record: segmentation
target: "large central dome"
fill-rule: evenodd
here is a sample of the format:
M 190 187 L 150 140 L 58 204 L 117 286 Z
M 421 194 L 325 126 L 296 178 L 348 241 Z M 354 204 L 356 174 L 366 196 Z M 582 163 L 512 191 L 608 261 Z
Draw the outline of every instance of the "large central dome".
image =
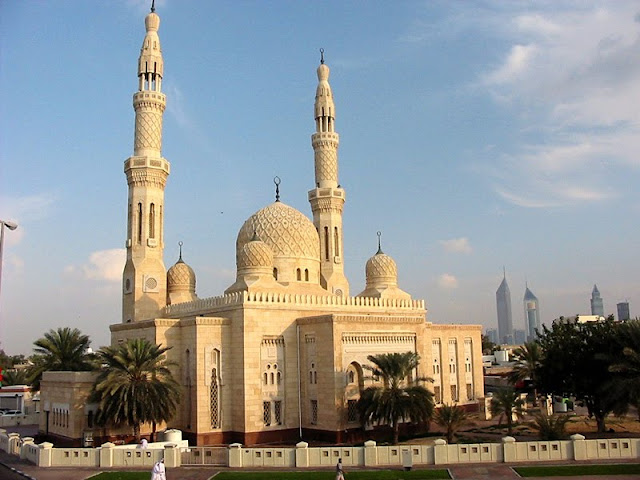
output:
M 236 243 L 236 254 L 238 255 L 246 243 L 250 242 L 255 235 L 272 249 L 275 258 L 284 257 L 318 261 L 320 256 L 318 234 L 312 222 L 303 214 L 297 210 L 278 201 L 260 210 L 247 219 L 239 231 Z

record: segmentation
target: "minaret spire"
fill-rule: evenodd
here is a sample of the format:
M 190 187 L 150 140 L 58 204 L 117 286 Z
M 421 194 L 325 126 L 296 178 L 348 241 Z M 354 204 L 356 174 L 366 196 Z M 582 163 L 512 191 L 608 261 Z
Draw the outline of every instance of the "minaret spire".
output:
M 343 259 L 343 246 L 342 215 L 345 199 L 345 193 L 338 182 L 338 156 L 339 136 L 335 131 L 335 107 L 332 91 L 328 81 L 330 72 L 329 67 L 325 64 L 324 49 L 320 48 L 320 64 L 317 69 L 318 84 L 316 90 L 314 109 L 315 132 L 312 136 L 312 145 L 314 152 L 315 178 L 315 188 L 309 191 L 308 197 L 312 208 L 315 226 L 320 236 L 321 266 L 320 284 L 331 293 L 348 296 L 349 284 L 344 274 Z
M 152 0 L 151 8 L 150 10 L 153 14 L 155 11 L 155 0 Z
M 163 60 L 158 33 L 160 18 L 155 12 L 155 2 L 151 1 L 151 11 L 145 18 L 146 33 L 141 48 L 137 66 L 138 87 L 133 96 L 133 105 L 135 112 L 135 127 L 133 155 L 125 161 L 124 168 L 129 189 L 128 202 L 127 258 L 123 275 L 123 322 L 127 323 L 155 318 L 166 305 L 166 290 L 167 284 L 166 271 L 163 261 L 164 235 L 163 226 L 164 191 L 171 164 L 161 155 L 163 114 L 166 106 L 166 97 L 162 92 Z

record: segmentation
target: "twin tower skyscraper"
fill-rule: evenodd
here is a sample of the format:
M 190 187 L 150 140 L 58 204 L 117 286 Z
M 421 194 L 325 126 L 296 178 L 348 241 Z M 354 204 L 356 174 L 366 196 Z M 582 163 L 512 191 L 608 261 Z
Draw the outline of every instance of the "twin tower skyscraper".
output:
M 506 272 L 503 272 L 503 279 L 499 287 L 496 292 L 496 299 L 498 322 L 498 343 L 512 344 L 516 343 L 520 343 L 516 337 L 513 325 L 513 321 L 511 305 L 511 293 L 506 278 Z M 533 340 L 536 335 L 536 329 L 540 329 L 540 312 L 538 299 L 526 285 L 525 293 L 523 298 L 524 306 L 525 332 L 527 342 Z

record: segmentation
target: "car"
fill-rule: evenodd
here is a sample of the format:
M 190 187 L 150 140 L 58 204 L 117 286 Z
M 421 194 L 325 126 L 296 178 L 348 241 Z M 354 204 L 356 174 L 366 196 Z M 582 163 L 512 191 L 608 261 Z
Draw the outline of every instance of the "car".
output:
M 21 416 L 25 414 L 20 410 L 9 410 L 2 412 L 1 416 Z

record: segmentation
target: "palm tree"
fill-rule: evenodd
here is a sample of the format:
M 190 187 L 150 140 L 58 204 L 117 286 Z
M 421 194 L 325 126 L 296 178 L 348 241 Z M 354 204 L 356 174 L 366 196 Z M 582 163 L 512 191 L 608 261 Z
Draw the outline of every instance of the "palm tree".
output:
M 63 327 L 56 330 L 51 329 L 41 338 L 34 342 L 34 354 L 31 359 L 33 364 L 28 371 L 28 378 L 34 389 L 39 391 L 40 381 L 44 371 L 89 371 L 95 368 L 95 356 L 89 351 L 90 341 L 88 336 L 83 334 L 76 328 Z
M 102 425 L 109 423 L 116 425 L 126 424 L 132 427 L 136 441 L 140 442 L 140 428 L 142 424 L 167 422 L 175 415 L 180 397 L 180 388 L 169 368 L 174 364 L 166 360 L 165 354 L 170 348 L 153 344 L 145 339 L 131 339 L 117 346 L 104 347 L 99 350 L 98 355 L 103 366 L 96 380 L 91 397 L 92 401 L 98 403 L 97 422 Z
M 515 364 L 507 379 L 514 385 L 517 383 L 526 379 L 530 379 L 534 388 L 534 396 L 533 405 L 537 406 L 537 398 L 538 374 L 542 359 L 542 351 L 538 342 L 534 341 L 526 343 L 514 351 L 514 358 Z
M 363 391 L 357 404 L 360 420 L 363 425 L 373 423 L 390 425 L 393 432 L 393 445 L 398 443 L 400 420 L 409 420 L 418 423 L 427 421 L 432 417 L 434 408 L 433 393 L 418 383 L 429 380 L 425 378 L 413 378 L 413 373 L 419 362 L 419 355 L 413 352 L 368 355 L 368 359 L 374 366 L 367 365 L 363 367 L 371 372 L 374 380 L 380 380 L 377 384 L 370 386 Z
M 636 407 L 640 420 L 640 321 L 636 319 L 620 324 L 615 336 L 615 342 L 618 350 L 617 355 L 612 355 L 607 358 L 611 363 L 608 370 L 614 374 L 604 386 L 609 398 L 615 399 L 614 414 L 621 415 L 627 413 L 629 404 Z
M 2 382 L 2 386 L 25 385 L 29 383 L 27 373 L 25 369 L 18 369 L 12 368 L 4 371 Z
M 571 417 L 564 415 L 549 416 L 544 410 L 534 414 L 534 428 L 538 431 L 540 439 L 545 441 L 560 440 L 566 438 L 566 425 L 571 419 Z
M 493 416 L 500 416 L 500 424 L 502 421 L 502 417 L 506 417 L 508 434 L 511 435 L 513 427 L 513 416 L 519 417 L 523 415 L 523 408 L 522 410 L 523 401 L 518 398 L 518 393 L 512 388 L 504 388 L 495 392 L 490 404 L 490 411 Z
M 437 410 L 435 416 L 435 422 L 446 429 L 446 433 L 447 441 L 449 444 L 453 443 L 454 436 L 458 430 L 469 422 L 468 414 L 464 409 L 456 405 L 449 405 L 445 404 Z

